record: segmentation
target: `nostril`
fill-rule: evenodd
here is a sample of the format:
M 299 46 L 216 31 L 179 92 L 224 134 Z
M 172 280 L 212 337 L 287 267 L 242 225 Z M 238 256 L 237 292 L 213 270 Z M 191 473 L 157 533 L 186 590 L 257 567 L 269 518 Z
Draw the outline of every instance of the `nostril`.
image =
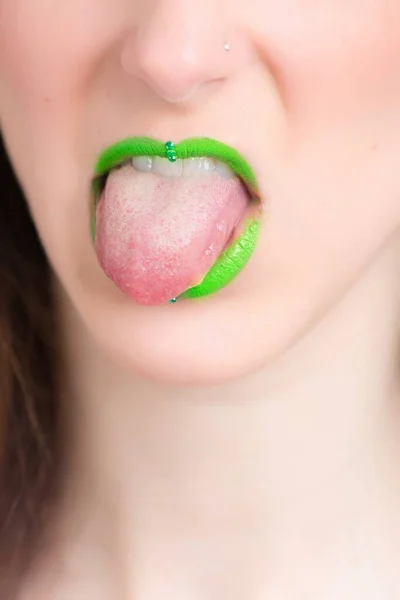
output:
M 141 80 L 160 97 L 169 102 L 174 103 L 185 101 L 200 89 L 207 89 L 210 94 L 215 89 L 215 85 L 222 83 L 235 74 L 248 63 L 247 49 L 244 32 L 233 31 L 231 26 L 224 22 L 214 2 L 204 2 L 198 12 L 191 9 L 187 1 L 176 0 L 174 8 L 168 3 L 160 3 L 157 8 L 149 12 L 142 23 L 131 30 L 122 47 L 120 61 L 125 72 Z

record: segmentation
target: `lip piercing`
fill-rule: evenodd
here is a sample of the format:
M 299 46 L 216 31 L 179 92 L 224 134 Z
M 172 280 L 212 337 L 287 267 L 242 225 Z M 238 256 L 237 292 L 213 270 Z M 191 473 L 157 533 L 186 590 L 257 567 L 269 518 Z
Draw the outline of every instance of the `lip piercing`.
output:
M 170 141 L 168 141 L 165 145 L 166 151 L 166 155 L 167 159 L 171 162 L 176 162 L 177 160 L 177 156 L 174 143 Z

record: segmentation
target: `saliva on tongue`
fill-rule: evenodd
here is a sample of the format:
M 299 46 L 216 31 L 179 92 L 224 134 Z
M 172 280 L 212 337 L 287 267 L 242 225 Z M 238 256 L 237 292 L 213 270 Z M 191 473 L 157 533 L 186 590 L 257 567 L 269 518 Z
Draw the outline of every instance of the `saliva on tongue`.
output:
M 206 177 L 161 177 L 155 174 L 136 171 L 132 166 L 126 165 L 109 173 L 105 188 L 96 209 L 96 230 L 95 247 L 100 265 L 106 274 L 120 290 L 140 304 L 155 305 L 166 303 L 202 281 L 227 244 L 237 224 L 242 220 L 248 205 L 249 197 L 245 187 L 239 178 L 228 179 L 216 174 Z

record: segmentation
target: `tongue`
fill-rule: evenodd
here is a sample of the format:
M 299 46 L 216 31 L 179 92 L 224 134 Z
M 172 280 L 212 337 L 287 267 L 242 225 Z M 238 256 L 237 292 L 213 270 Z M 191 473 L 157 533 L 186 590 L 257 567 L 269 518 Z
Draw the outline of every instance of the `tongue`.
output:
M 244 216 L 248 203 L 248 193 L 239 178 L 226 179 L 216 174 L 212 176 L 187 178 L 163 177 L 150 173 L 140 173 L 128 165 L 110 173 L 96 212 L 96 250 L 100 264 L 104 271 L 123 292 L 141 304 L 154 305 L 165 303 L 201 282 L 229 241 L 236 226 Z

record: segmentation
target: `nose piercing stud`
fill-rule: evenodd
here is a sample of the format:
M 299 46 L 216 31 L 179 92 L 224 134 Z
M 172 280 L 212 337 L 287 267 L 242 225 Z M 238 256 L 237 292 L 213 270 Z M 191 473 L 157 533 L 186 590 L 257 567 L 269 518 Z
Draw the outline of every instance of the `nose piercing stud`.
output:
M 224 49 L 227 53 L 228 52 L 231 50 L 231 47 L 229 43 L 225 43 L 224 45 Z

